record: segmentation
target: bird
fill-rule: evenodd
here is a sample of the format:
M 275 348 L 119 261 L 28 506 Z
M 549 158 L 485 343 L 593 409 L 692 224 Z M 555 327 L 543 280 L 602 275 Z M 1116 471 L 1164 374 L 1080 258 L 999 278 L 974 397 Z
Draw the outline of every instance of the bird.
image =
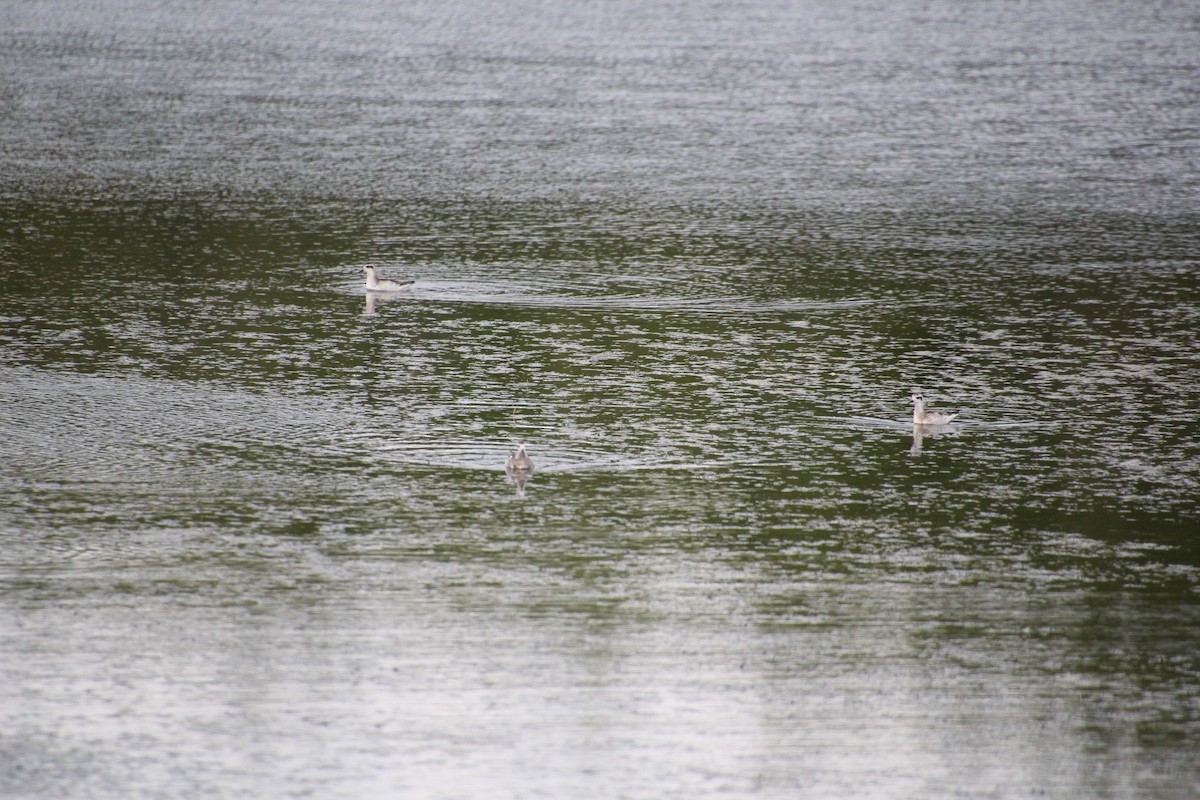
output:
M 387 279 L 380 279 L 377 274 L 375 266 L 369 264 L 362 267 L 361 271 L 366 274 L 366 291 L 371 292 L 389 292 L 402 290 L 409 287 L 416 282 L 414 280 L 400 281 L 395 281 Z
M 534 465 L 533 461 L 528 454 L 524 443 L 518 443 L 517 449 L 510 454 L 505 463 L 506 470 L 512 472 L 528 472 L 533 470 Z
M 911 396 L 911 400 L 914 406 L 913 421 L 914 425 L 943 425 L 950 422 L 959 415 L 959 411 L 946 412 L 935 410 L 926 410 L 925 405 L 925 398 L 921 393 L 916 393 Z

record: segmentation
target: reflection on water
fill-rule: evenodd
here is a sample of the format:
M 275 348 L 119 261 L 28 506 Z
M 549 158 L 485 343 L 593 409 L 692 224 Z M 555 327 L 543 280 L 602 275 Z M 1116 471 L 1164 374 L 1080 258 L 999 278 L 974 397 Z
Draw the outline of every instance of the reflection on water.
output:
M 378 309 L 391 301 L 403 299 L 401 295 L 383 294 L 368 291 L 364 293 L 365 297 L 365 304 L 363 312 L 363 316 L 371 316 L 377 313 Z
M 960 426 L 954 425 L 936 425 L 913 423 L 912 428 L 912 443 L 910 451 L 914 455 L 920 452 L 926 438 L 935 438 L 944 435 L 954 435 L 958 430 Z
M 124 10 L 14 6 L 0 32 L 7 87 L 0 139 L 0 796 L 226 795 L 577 797 L 1195 797 L 1200 781 L 1191 743 L 1200 735 L 1200 359 L 1195 164 L 1197 41 L 1185 6 L 1042 4 L 659 4 L 547 9 L 490 3 L 413 5 L 231 4 L 226 13 L 139 0 Z M 911 386 L 963 408 L 949 427 L 912 425 Z M 396 295 L 367 292 L 353 265 L 373 262 L 417 284 Z M 515 441 L 529 441 L 537 472 L 505 468 Z
M 506 468 L 506 474 L 507 478 L 516 488 L 518 496 L 525 497 L 526 488 L 533 476 L 533 469 L 520 469 Z

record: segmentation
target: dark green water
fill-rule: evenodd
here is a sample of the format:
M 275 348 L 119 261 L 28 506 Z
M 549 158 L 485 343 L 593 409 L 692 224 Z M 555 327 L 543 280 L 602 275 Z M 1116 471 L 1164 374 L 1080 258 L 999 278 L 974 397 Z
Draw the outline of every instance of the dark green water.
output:
M 1200 279 L 1196 15 L 1172 4 L 851 4 L 412 5 L 221 4 L 192 9 L 141 1 L 109 10 L 29 3 L 0 12 L 4 88 L 0 123 L 0 795 L 16 797 L 916 797 L 1191 798 L 1200 790 L 1194 743 L 1200 731 Z M 946 429 L 914 430 L 907 397 L 915 389 L 962 415 Z M 367 261 L 417 284 L 397 297 L 366 298 L 358 268 Z M 538 466 L 522 487 L 505 475 L 504 458 L 524 440 Z

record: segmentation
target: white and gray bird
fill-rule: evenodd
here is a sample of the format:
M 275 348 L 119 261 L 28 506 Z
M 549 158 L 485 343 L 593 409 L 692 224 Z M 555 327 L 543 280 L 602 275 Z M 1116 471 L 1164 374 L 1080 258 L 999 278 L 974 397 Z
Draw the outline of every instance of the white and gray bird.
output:
M 414 280 L 400 281 L 379 278 L 375 266 L 369 264 L 362 267 L 362 271 L 366 276 L 366 291 L 371 292 L 390 292 L 403 290 L 412 286 L 415 282 Z
M 509 471 L 517 471 L 524 472 L 531 471 L 534 466 L 533 459 L 528 455 L 525 443 L 518 443 L 517 449 L 510 454 L 506 461 L 505 468 Z
M 945 412 L 926 408 L 924 395 L 917 393 L 910 396 L 914 407 L 913 423 L 917 425 L 943 425 L 950 422 L 959 415 L 960 411 Z

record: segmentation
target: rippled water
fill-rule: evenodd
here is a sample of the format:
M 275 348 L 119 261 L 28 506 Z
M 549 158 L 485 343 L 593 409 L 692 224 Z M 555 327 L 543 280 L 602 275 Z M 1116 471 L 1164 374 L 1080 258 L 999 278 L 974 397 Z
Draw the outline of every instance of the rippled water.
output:
M 1200 790 L 1194 743 L 1200 733 L 1200 185 L 1200 17 L 1175 3 L 866 3 L 356 4 L 172 4 L 137 0 L 101 10 L 43 2 L 0 10 L 0 258 L 0 789 L 4 797 L 266 796 L 377 797 L 1194 797 Z M 947 429 L 913 430 L 908 395 L 916 388 L 962 416 Z M 416 285 L 395 297 L 365 298 L 358 268 L 368 261 Z M 538 467 L 520 486 L 503 466 L 515 441 L 526 441 Z

